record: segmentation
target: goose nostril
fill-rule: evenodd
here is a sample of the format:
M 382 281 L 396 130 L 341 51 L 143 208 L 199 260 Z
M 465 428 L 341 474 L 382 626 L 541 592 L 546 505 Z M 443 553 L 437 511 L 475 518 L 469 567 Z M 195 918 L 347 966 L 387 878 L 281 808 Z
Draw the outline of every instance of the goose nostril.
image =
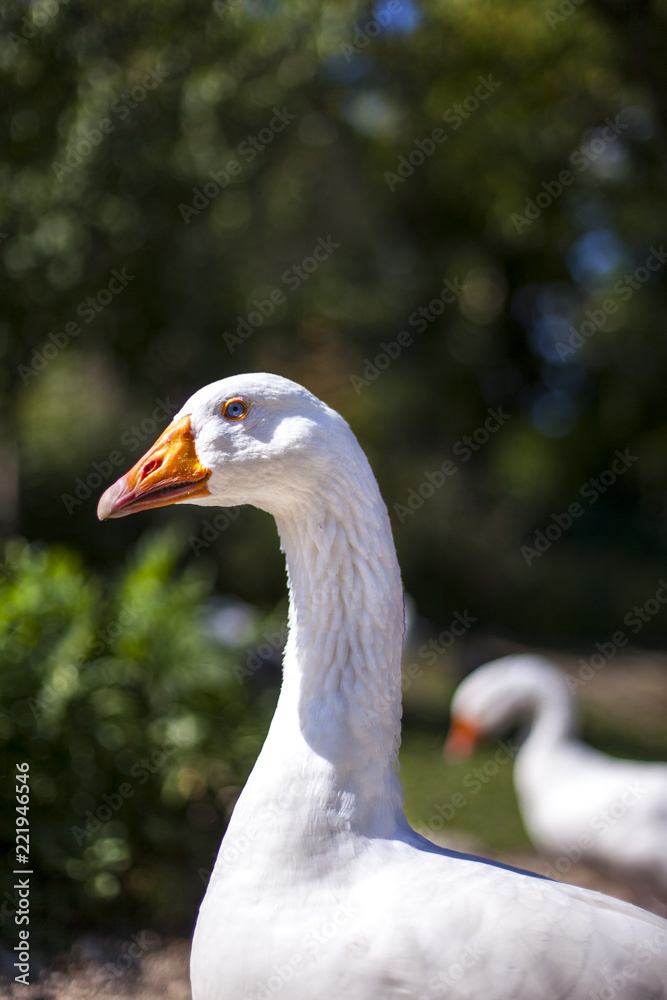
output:
M 162 458 L 154 458 L 145 465 L 142 470 L 141 477 L 142 481 L 153 472 L 162 465 Z

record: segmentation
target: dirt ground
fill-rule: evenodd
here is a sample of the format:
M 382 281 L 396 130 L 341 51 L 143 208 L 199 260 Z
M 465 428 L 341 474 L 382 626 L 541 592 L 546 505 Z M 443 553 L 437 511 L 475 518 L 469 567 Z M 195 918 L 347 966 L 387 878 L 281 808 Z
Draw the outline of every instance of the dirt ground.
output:
M 73 956 L 66 956 L 54 963 L 54 968 L 44 971 L 37 981 L 27 986 L 15 983 L 0 983 L 0 996 L 9 1000 L 82 1000 L 124 1000 L 129 997 L 138 1000 L 191 1000 L 188 969 L 189 953 L 189 942 L 182 940 L 164 942 L 158 947 L 146 949 L 142 957 L 126 970 L 117 967 L 118 956 L 126 952 L 127 942 L 104 941 L 90 938 L 80 941 Z

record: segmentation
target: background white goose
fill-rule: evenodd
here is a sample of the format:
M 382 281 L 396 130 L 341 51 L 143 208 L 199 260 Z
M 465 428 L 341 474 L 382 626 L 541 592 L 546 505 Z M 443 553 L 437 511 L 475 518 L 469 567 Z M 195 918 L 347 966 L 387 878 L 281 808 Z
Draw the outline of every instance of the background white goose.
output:
M 267 740 L 233 814 L 202 905 L 193 942 L 191 973 L 194 1000 L 237 1000 L 278 996 L 287 1000 L 382 1000 L 447 996 L 453 1000 L 588 999 L 610 983 L 623 1000 L 667 998 L 667 922 L 625 903 L 437 848 L 411 830 L 403 814 L 401 784 L 394 769 L 400 736 L 400 668 L 403 615 L 401 583 L 387 513 L 368 463 L 345 420 L 303 388 L 278 376 L 255 374 L 229 378 L 203 388 L 190 399 L 146 456 L 102 496 L 98 513 L 102 519 L 183 500 L 204 505 L 254 504 L 275 516 L 287 564 L 291 608 L 282 691 Z
M 523 721 L 528 726 L 527 736 L 515 759 L 514 782 L 525 827 L 537 847 L 566 871 L 576 859 L 603 868 L 632 881 L 642 894 L 658 891 L 667 901 L 667 764 L 615 759 L 574 738 L 575 705 L 563 673 L 550 661 L 540 656 L 523 654 L 503 657 L 480 667 L 462 681 L 452 698 L 452 722 L 445 751 L 460 758 L 469 754 L 478 742 L 503 735 L 514 725 Z

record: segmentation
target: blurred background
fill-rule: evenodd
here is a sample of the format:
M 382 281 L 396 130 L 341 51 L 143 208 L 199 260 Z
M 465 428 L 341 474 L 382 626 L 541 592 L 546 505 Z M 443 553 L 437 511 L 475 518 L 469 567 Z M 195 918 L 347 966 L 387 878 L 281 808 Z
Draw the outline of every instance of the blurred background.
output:
M 412 613 L 406 651 L 404 770 L 410 820 L 435 834 L 434 804 L 447 801 L 461 774 L 441 760 L 450 693 L 460 676 L 483 659 L 520 644 L 554 650 L 575 672 L 599 655 L 604 666 L 582 690 L 586 737 L 612 754 L 658 759 L 667 753 L 664 578 L 667 540 L 667 340 L 664 333 L 667 199 L 664 168 L 667 114 L 667 8 L 661 0 L 383 0 L 374 6 L 336 0 L 135 0 L 122 3 L 6 0 L 0 42 L 3 142 L 0 158 L 0 256 L 4 278 L 0 326 L 0 524 L 4 539 L 0 564 L 0 742 L 4 792 L 11 800 L 15 763 L 30 763 L 34 930 L 44 948 L 69 943 L 84 928 L 188 934 L 230 810 L 261 746 L 277 693 L 286 608 L 284 568 L 272 519 L 248 507 L 221 513 L 180 505 L 101 525 L 94 514 L 100 492 L 136 462 L 194 389 L 235 372 L 272 371 L 301 382 L 345 416 L 368 454 L 388 506 Z M 520 851 L 527 847 L 505 768 L 450 824 L 489 850 Z M 0 918 L 11 937 L 16 903 L 8 886 Z M 7 809 L 1 827 L 4 853 L 14 842 L 14 813 Z

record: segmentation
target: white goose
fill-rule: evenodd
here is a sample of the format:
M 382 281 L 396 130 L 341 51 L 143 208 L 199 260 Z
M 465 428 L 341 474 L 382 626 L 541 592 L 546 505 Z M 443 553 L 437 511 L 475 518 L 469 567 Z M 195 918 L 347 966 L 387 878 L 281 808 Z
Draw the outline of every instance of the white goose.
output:
M 481 666 L 461 682 L 451 700 L 452 723 L 445 750 L 453 756 L 466 757 L 478 742 L 505 734 L 516 722 L 526 722 L 530 729 L 515 759 L 514 778 L 516 791 L 526 829 L 538 849 L 555 860 L 556 872 L 567 872 L 578 859 L 626 878 L 645 891 L 667 896 L 667 764 L 615 759 L 594 749 L 574 738 L 574 700 L 563 674 L 552 662 L 538 655 L 510 655 Z
M 289 633 L 280 698 L 267 740 L 231 818 L 199 915 L 192 948 L 191 975 L 194 1000 L 425 1000 L 445 995 L 452 1000 L 587 1000 L 612 983 L 615 997 L 630 1000 L 667 998 L 667 923 L 643 910 L 586 890 L 563 885 L 435 847 L 410 829 L 402 811 L 402 787 L 394 769 L 400 737 L 400 668 L 403 615 L 401 582 L 387 513 L 366 458 L 344 419 L 299 385 L 274 375 L 256 374 L 227 378 L 197 391 L 144 458 L 104 494 L 97 509 L 101 519 L 178 501 L 209 505 L 254 504 L 275 516 L 287 562 L 290 598 Z

